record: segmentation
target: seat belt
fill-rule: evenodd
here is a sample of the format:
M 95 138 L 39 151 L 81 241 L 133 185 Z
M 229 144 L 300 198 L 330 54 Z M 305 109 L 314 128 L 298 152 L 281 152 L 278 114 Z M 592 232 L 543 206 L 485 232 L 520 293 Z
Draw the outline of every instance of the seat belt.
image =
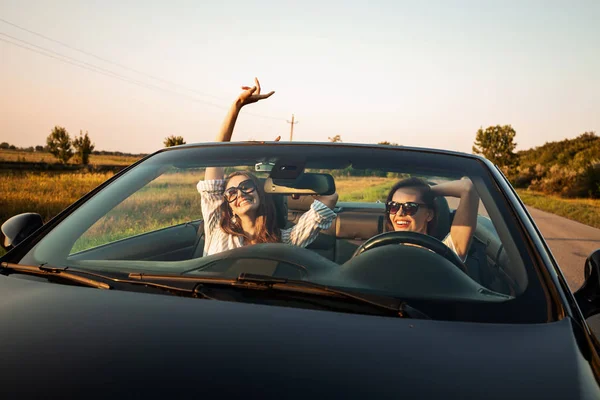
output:
M 203 256 L 203 252 L 204 244 L 203 240 L 205 235 L 204 228 L 204 222 L 203 220 L 199 222 L 198 228 L 196 234 L 196 239 L 195 243 L 193 247 L 192 256 L 192 258 L 197 258 Z M 198 254 L 198 247 L 201 243 L 202 245 L 200 250 L 200 254 Z

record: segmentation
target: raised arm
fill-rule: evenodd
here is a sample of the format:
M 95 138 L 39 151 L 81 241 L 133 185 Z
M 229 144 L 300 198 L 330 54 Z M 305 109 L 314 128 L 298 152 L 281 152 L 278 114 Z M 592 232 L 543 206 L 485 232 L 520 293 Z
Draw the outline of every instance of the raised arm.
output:
M 257 78 L 255 78 L 255 86 L 251 87 L 246 86 L 242 86 L 243 91 L 233 103 L 230 107 L 221 126 L 221 128 L 215 140 L 218 142 L 227 142 L 231 141 L 232 136 L 234 129 L 240 110 L 246 105 L 251 104 L 263 99 L 270 97 L 275 92 L 273 91 L 266 94 L 261 94 L 261 89 L 260 84 Z M 208 167 L 205 172 L 205 180 L 209 180 L 224 179 L 224 168 L 220 167 Z
M 477 217 L 479 201 L 479 197 L 470 179 L 464 177 L 463 179 L 444 183 L 432 186 L 432 190 L 435 196 L 440 196 L 459 197 L 460 201 L 456 211 L 450 231 L 450 234 L 459 257 L 464 260 L 468 252 L 471 241 L 477 225 Z
M 335 193 L 331 195 L 315 196 L 315 200 L 319 200 L 329 208 L 332 210 L 334 210 L 338 200 L 338 194 L 336 191 Z

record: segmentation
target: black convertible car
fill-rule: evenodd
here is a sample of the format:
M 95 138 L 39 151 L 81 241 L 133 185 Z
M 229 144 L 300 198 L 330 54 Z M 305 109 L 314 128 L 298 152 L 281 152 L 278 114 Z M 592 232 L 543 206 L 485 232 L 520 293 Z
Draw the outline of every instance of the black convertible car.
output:
M 20 214 L 2 225 L 3 245 L 9 250 L 0 260 L 0 398 L 141 397 L 300 397 L 373 398 L 600 399 L 600 344 L 585 321 L 600 311 L 600 250 L 587 259 L 585 285 L 573 295 L 530 215 L 500 170 L 484 158 L 467 154 L 397 146 L 308 143 L 245 142 L 178 146 L 162 150 L 122 171 L 45 224 L 37 214 Z M 249 171 L 257 176 L 274 203 L 278 228 L 292 228 L 310 207 L 313 195 L 339 194 L 334 222 L 306 248 L 279 243 L 261 243 L 210 254 L 205 253 L 206 233 L 197 185 L 210 167 L 223 167 L 225 172 Z M 456 198 L 435 198 L 435 223 L 428 235 L 388 230 L 386 208 L 388 192 L 398 180 L 416 176 L 432 186 L 467 177 L 480 198 L 477 226 L 465 260 L 461 260 L 442 243 L 452 225 L 457 206 Z

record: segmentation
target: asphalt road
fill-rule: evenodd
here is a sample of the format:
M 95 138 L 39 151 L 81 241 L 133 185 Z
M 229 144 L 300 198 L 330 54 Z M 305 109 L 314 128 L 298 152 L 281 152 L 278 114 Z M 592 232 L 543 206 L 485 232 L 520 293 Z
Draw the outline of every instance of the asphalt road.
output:
M 595 250 L 600 248 L 600 230 L 565 218 L 530 207 L 527 207 L 535 222 L 549 246 L 554 257 L 557 261 L 570 286 L 571 290 L 575 291 L 583 284 L 583 273 L 586 258 Z M 459 202 L 456 198 L 447 198 L 450 208 L 456 208 Z M 479 212 L 482 215 L 487 215 L 485 208 L 480 205 Z
M 600 248 L 600 230 L 562 217 L 529 207 L 528 210 L 532 216 L 536 224 L 542 233 L 570 286 L 573 291 L 577 290 L 583 282 L 583 271 L 586 258 L 595 250 Z

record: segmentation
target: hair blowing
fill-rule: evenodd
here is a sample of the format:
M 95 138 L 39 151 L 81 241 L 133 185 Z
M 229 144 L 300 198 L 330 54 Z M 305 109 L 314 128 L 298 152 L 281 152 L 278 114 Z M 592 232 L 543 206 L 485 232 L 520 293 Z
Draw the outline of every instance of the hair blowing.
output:
M 434 195 L 429 184 L 420 178 L 412 177 L 410 178 L 404 179 L 396 183 L 391 189 L 386 200 L 386 204 L 391 201 L 397 190 L 404 188 L 409 188 L 417 190 L 419 193 L 421 198 L 420 202 L 426 204 L 429 209 L 433 211 L 434 215 L 433 219 L 427 223 L 427 229 L 428 235 L 435 231 L 437 220 L 435 217 L 437 214 L 437 207 L 434 200 Z M 394 228 L 390 220 L 389 215 L 386 208 L 386 231 L 394 231 Z
M 236 171 L 229 175 L 226 180 L 226 185 L 234 176 L 243 176 L 251 180 L 255 186 L 259 201 L 259 206 L 256 212 L 255 222 L 256 230 L 254 240 L 247 236 L 244 232 L 238 218 L 236 222 L 233 222 L 233 213 L 231 208 L 224 198 L 220 208 L 220 227 L 227 233 L 236 236 L 243 237 L 246 244 L 269 243 L 276 243 L 281 241 L 281 232 L 277 223 L 275 207 L 272 198 L 266 195 L 263 186 L 257 177 L 248 172 L 242 171 Z

